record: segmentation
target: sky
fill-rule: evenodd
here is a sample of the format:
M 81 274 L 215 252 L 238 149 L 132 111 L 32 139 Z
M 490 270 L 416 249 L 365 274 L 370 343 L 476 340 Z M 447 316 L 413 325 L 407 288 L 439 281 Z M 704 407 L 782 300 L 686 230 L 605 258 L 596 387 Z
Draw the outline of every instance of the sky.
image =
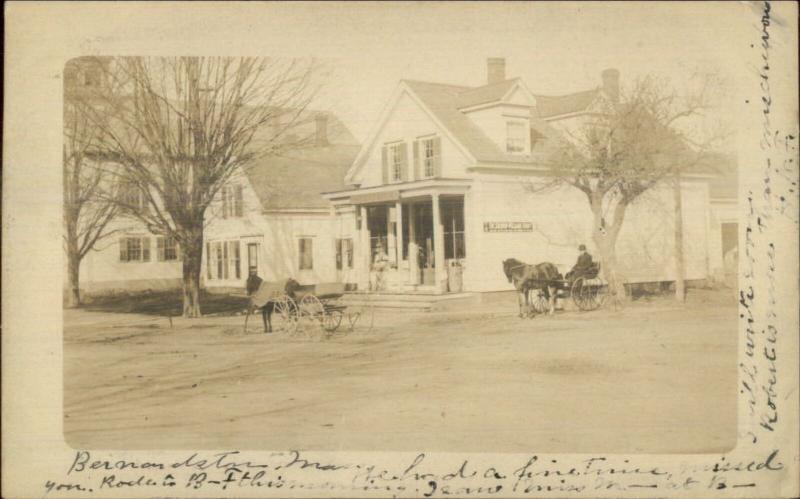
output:
M 322 42 L 318 55 L 331 73 L 316 105 L 335 111 L 357 137 L 363 141 L 402 78 L 477 86 L 485 83 L 487 57 L 505 57 L 507 77 L 521 77 L 534 94 L 558 95 L 598 87 L 603 68 L 619 68 L 623 85 L 639 76 L 652 75 L 668 79 L 672 87 L 685 88 L 696 71 L 717 73 L 726 87 L 719 90 L 722 115 L 732 110 L 728 102 L 736 93 L 737 73 L 744 70 L 741 55 L 744 37 L 753 38 L 757 18 L 750 5 L 738 2 L 717 3 L 510 3 L 500 2 L 491 5 L 474 3 L 442 4 L 361 5 L 357 14 L 343 6 L 322 9 L 319 16 L 298 17 L 298 12 L 291 13 L 292 21 L 284 34 L 299 39 L 314 39 L 303 48 Z
M 113 11 L 99 19 L 91 16 L 94 3 L 69 4 L 70 15 L 82 19 L 82 32 L 74 33 L 82 52 L 121 55 L 189 55 L 315 57 L 327 67 L 325 85 L 314 107 L 334 111 L 360 141 L 365 139 L 402 78 L 476 86 L 485 83 L 487 57 L 505 57 L 508 77 L 521 77 L 534 94 L 557 95 L 598 87 L 602 69 L 613 67 L 620 70 L 622 86 L 645 74 L 664 77 L 680 90 L 697 71 L 718 73 L 724 86 L 717 89 L 720 118 L 732 120 L 747 114 L 741 107 L 741 82 L 758 85 L 757 69 L 746 61 L 758 60 L 761 2 L 732 2 L 228 2 L 146 2 L 115 3 Z M 19 34 L 37 44 L 48 33 L 33 30 Z M 797 43 L 795 39 L 780 39 L 776 28 L 771 43 Z M 773 24 L 780 26 L 777 9 L 773 9 Z

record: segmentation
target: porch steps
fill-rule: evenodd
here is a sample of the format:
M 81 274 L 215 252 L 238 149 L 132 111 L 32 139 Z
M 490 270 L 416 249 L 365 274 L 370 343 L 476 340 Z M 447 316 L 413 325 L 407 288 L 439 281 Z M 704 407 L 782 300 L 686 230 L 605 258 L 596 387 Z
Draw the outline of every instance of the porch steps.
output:
M 371 293 L 356 292 L 345 294 L 340 300 L 341 304 L 357 307 L 369 307 L 379 310 L 384 310 L 425 312 L 445 310 L 453 307 L 468 306 L 476 302 L 479 298 L 477 294 L 473 293 L 432 294 L 422 293 L 399 293 L 387 292 Z

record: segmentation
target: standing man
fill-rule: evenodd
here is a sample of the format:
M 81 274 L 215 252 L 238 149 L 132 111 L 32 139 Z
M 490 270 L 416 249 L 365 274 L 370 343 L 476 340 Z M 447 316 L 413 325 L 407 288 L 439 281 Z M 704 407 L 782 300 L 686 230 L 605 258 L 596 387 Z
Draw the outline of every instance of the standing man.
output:
M 385 272 L 388 266 L 389 261 L 388 256 L 384 249 L 383 242 L 379 240 L 376 246 L 376 250 L 372 267 L 374 278 L 372 286 L 372 291 L 380 291 L 384 289 L 385 285 Z

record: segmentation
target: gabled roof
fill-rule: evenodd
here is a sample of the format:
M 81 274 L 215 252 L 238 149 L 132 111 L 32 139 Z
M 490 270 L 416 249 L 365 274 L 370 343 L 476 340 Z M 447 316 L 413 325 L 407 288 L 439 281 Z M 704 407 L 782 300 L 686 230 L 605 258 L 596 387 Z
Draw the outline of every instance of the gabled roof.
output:
M 327 118 L 328 142 L 322 146 L 311 143 L 281 153 L 265 156 L 248 165 L 244 171 L 261 203 L 263 210 L 297 209 L 306 208 L 326 208 L 330 206 L 320 193 L 343 189 L 345 185 L 343 181 L 346 173 L 356 156 L 360 147 L 357 141 L 346 127 L 330 112 L 308 111 L 314 115 L 324 114 Z M 313 126 L 313 119 L 307 121 Z
M 458 109 L 468 101 L 473 102 L 477 99 L 483 99 L 491 95 L 506 94 L 516 82 L 512 80 L 476 88 L 425 82 L 404 80 L 404 82 L 426 107 L 447 129 L 462 146 L 479 162 L 533 163 L 532 157 L 507 154 L 496 144 L 463 112 Z M 559 133 L 534 115 L 531 115 L 531 127 L 546 138 L 555 139 Z M 544 147 L 546 141 L 540 141 L 534 149 L 532 156 L 537 156 L 540 147 Z
M 458 95 L 459 108 L 465 108 L 498 101 L 502 100 L 514 87 L 520 84 L 520 78 L 515 78 L 509 80 L 474 88 L 467 87 Z
M 363 163 L 380 130 L 393 108 L 393 104 L 406 92 L 423 107 L 437 124 L 444 128 L 443 132 L 450 137 L 469 159 L 479 163 L 511 163 L 521 165 L 534 165 L 544 159 L 549 149 L 564 138 L 557 130 L 546 122 L 545 118 L 586 111 L 601 93 L 596 89 L 560 96 L 534 96 L 518 77 L 492 84 L 475 87 L 410 80 L 402 80 L 389 105 L 385 108 L 379 123 L 365 143 L 348 174 L 347 183 L 352 183 L 353 177 Z M 518 87 L 536 105 L 517 107 L 530 113 L 532 141 L 531 155 L 517 155 L 507 154 L 504 148 L 494 142 L 468 115 L 468 109 L 506 100 Z
M 738 162 L 736 156 L 729 154 L 713 153 L 703 160 L 702 165 L 698 165 L 697 170 L 712 174 L 713 176 L 709 184 L 709 194 L 711 199 L 734 199 L 738 197 Z
M 585 112 L 597 98 L 600 93 L 599 88 L 590 90 L 558 96 L 551 96 L 535 95 L 537 111 L 539 116 L 544 119 L 557 116 Z

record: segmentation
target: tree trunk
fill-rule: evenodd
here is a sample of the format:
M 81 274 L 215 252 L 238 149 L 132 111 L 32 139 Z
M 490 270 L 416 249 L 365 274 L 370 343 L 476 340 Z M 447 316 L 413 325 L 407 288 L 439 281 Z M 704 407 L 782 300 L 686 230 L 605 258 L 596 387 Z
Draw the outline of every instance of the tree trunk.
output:
M 674 174 L 673 181 L 674 211 L 674 241 L 675 247 L 674 251 L 676 276 L 675 279 L 675 286 L 676 300 L 680 302 L 685 302 L 685 265 L 683 241 L 682 195 L 680 181 L 680 173 L 676 170 Z
M 594 222 L 593 239 L 599 252 L 602 273 L 608 284 L 611 297 L 615 305 L 621 304 L 626 298 L 626 294 L 623 279 L 618 276 L 616 254 L 616 241 L 625 217 L 626 203 L 619 202 L 613 211 L 612 224 L 607 226 L 603 213 L 602 195 L 595 193 L 590 200 L 590 207 L 593 213 Z
M 69 308 L 78 308 L 81 304 L 81 300 L 79 286 L 79 272 L 81 260 L 77 253 L 77 249 L 70 249 L 68 256 L 68 293 L 66 307 Z
M 615 249 L 616 237 L 611 241 L 608 235 L 596 230 L 594 233 L 594 241 L 599 253 L 602 271 L 603 275 L 609 286 L 609 291 L 613 300 L 617 303 L 621 302 L 626 299 L 626 294 L 623 280 L 618 277 Z
M 203 241 L 202 228 L 198 231 L 192 231 L 191 235 L 187 237 L 181 249 L 183 264 L 183 275 L 182 279 L 183 289 L 183 317 L 194 318 L 201 316 L 200 295 L 200 282 L 202 255 Z

